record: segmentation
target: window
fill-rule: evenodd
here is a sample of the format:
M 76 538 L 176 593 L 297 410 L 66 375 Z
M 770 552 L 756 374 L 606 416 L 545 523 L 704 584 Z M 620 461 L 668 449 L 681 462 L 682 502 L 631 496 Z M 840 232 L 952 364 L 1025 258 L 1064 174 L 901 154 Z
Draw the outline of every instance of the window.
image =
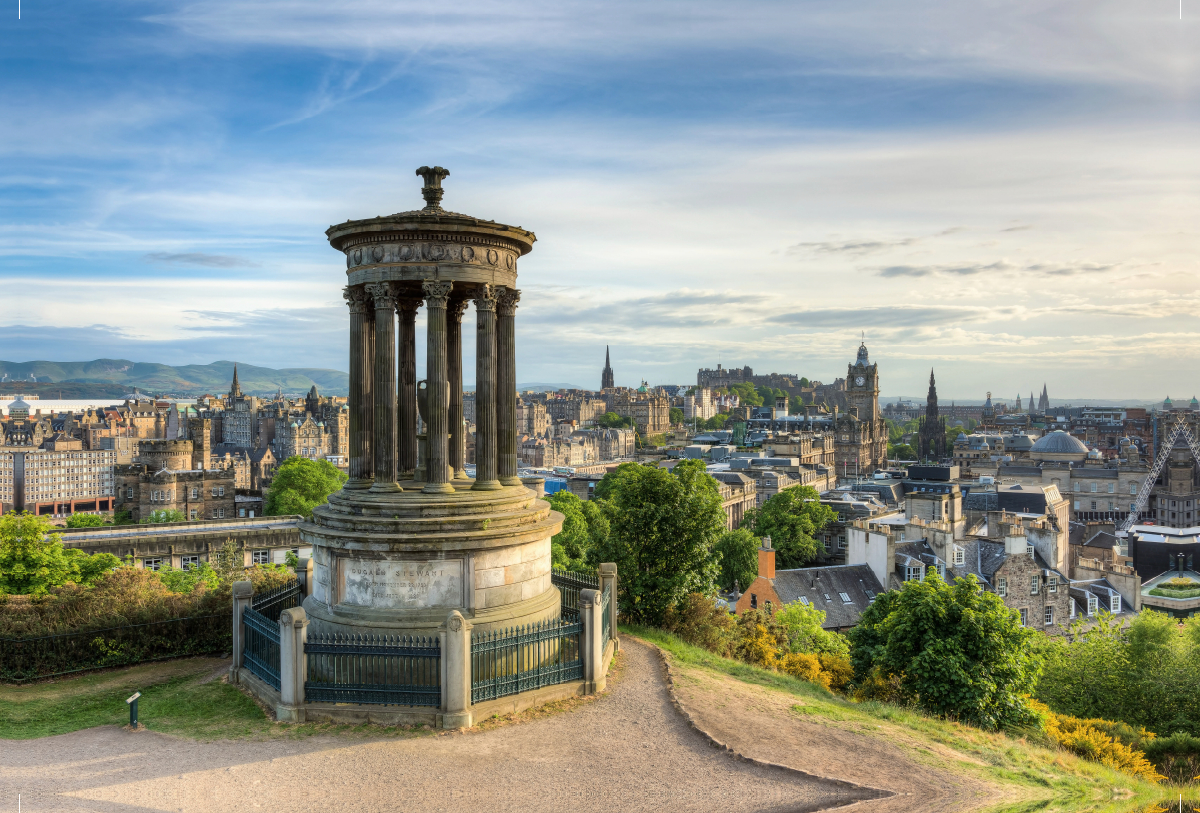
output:
M 1098 484 L 1094 482 L 1093 481 L 1090 485 L 1090 492 L 1095 494 L 1098 490 Z
M 803 605 L 808 606 L 810 605 L 809 599 L 805 596 L 801 596 L 800 595 L 799 600 Z
M 1108 493 L 1114 493 L 1115 491 L 1115 483 L 1109 483 L 1108 486 Z
M 1038 595 L 1040 584 L 1040 575 L 1036 573 L 1031 575 L 1030 580 L 1030 595 Z
M 996 590 L 998 596 L 1003 597 L 1007 596 L 1007 581 L 1006 577 L 997 577 Z
M 181 557 L 181 570 L 189 570 L 198 566 L 199 560 L 198 555 L 186 555 Z
M 1097 501 L 1093 500 L 1092 502 L 1091 500 L 1091 510 L 1096 510 L 1097 508 Z
M 1020 625 L 1024 627 L 1028 625 L 1028 612 L 1027 608 L 1020 608 L 1019 612 L 1020 618 Z
M 1054 606 L 1047 606 L 1045 609 L 1045 625 L 1052 625 L 1054 622 Z
M 1051 573 L 1048 578 L 1048 587 L 1047 592 L 1052 594 L 1057 593 L 1058 583 L 1058 575 L 1055 573 Z
M 850 596 L 845 592 L 839 592 L 839 595 L 843 602 L 843 603 L 848 604 L 852 603 Z
M 920 565 L 914 566 L 909 565 L 905 569 L 905 581 L 922 581 L 922 569 Z
M 756 594 L 751 593 L 751 609 L 757 609 L 757 598 Z
M 213 486 L 215 487 L 212 487 L 212 496 L 215 497 L 217 496 L 217 487 Z
M 223 486 L 218 488 L 218 496 L 224 497 L 224 492 L 225 490 Z
M 246 515 L 246 509 L 242 508 L 238 508 L 238 517 L 245 517 Z
M 199 487 L 192 487 L 190 495 L 192 499 L 197 499 L 199 496 Z
M 954 546 L 953 561 L 955 566 L 961 566 L 965 565 L 965 549 L 958 546 Z
M 269 551 L 267 550 L 256 550 L 252 552 L 252 563 L 257 565 L 260 564 L 268 564 L 270 560 Z
M 154 571 L 158 571 L 162 565 L 162 558 L 146 558 L 144 561 L 144 568 Z
M 192 508 L 189 512 L 189 520 L 197 520 L 197 510 Z
M 1079 500 L 1075 500 L 1074 503 L 1074 508 L 1076 511 L 1081 510 L 1081 502 L 1083 502 Z
M 1113 594 L 1110 599 L 1110 611 L 1115 614 L 1120 614 L 1122 607 L 1120 594 Z
M 1030 559 L 1033 560 L 1035 555 L 1035 550 L 1034 546 L 1027 544 L 1027 553 Z
M 1082 486 L 1081 482 L 1077 481 L 1074 484 L 1074 491 L 1079 492 L 1082 490 Z
M 224 517 L 224 508 L 220 509 L 213 509 L 213 518 L 215 519 Z
M 1098 609 L 1098 598 L 1093 594 L 1089 593 L 1087 599 L 1087 614 L 1090 616 L 1094 615 Z

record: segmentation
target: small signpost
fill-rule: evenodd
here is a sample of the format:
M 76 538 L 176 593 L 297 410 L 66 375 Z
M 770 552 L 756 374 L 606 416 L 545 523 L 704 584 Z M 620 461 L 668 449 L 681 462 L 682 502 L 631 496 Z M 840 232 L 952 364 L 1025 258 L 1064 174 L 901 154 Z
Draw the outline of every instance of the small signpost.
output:
M 129 726 L 131 730 L 136 730 L 139 728 L 138 717 L 138 699 L 141 697 L 140 692 L 136 692 L 125 701 L 129 705 L 130 715 L 130 719 Z

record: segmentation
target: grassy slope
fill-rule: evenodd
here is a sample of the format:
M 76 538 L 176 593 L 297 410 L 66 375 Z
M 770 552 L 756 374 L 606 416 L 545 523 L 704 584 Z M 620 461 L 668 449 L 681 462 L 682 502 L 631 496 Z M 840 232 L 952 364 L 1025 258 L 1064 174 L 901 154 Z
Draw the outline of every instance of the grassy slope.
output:
M 33 739 L 104 725 L 127 725 L 128 708 L 124 701 L 137 690 L 143 694 L 139 702 L 139 721 L 150 730 L 202 740 L 229 739 L 263 739 L 281 736 L 302 737 L 320 733 L 359 736 L 413 736 L 428 733 L 413 729 L 367 725 L 354 726 L 325 724 L 277 725 L 252 699 L 213 675 L 227 668 L 228 662 L 199 658 L 136 666 L 121 670 L 98 672 L 59 681 L 21 686 L 0 686 L 0 740 Z
M 625 627 L 621 629 L 664 649 L 681 670 L 706 669 L 749 683 L 792 695 L 797 699 L 792 712 L 820 721 L 830 727 L 883 738 L 901 748 L 909 758 L 954 774 L 966 774 L 999 787 L 1018 802 L 996 810 L 1012 811 L 1038 810 L 1105 811 L 1135 811 L 1159 799 L 1176 798 L 1180 789 L 1149 784 L 1095 763 L 1006 734 L 988 732 L 930 717 L 907 708 L 872 702 L 854 704 L 813 684 L 738 661 L 722 658 L 654 628 Z M 963 755 L 961 761 L 945 756 L 949 751 Z

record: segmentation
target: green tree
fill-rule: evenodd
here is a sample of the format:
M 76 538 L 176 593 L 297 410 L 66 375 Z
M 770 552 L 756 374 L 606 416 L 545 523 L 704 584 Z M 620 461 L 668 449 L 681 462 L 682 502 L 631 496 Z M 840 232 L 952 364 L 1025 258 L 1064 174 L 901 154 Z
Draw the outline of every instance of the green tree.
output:
M 593 493 L 593 499 L 611 500 L 618 489 L 622 487 L 625 481 L 641 468 L 640 464 L 629 462 L 618 465 L 615 469 L 611 470 L 597 483 Z
M 810 604 L 796 601 L 784 606 L 775 612 L 775 620 L 785 632 L 789 650 L 794 653 L 821 654 L 849 657 L 850 652 L 849 642 L 844 636 L 822 629 L 827 613 Z
M 791 486 L 770 497 L 761 507 L 746 512 L 740 527 L 751 530 L 759 538 L 770 535 L 780 569 L 789 569 L 801 567 L 818 557 L 821 547 L 814 537 L 828 523 L 836 520 L 837 514 L 829 507 L 821 504 L 818 492 L 810 486 Z
M 86 555 L 81 550 L 64 548 L 59 534 L 51 532 L 53 526 L 47 519 L 25 512 L 0 515 L 0 593 L 28 595 L 44 595 L 49 589 L 70 583 L 91 584 L 103 574 L 120 564 L 119 560 L 111 554 Z
M 605 428 L 625 428 L 634 426 L 632 418 L 621 416 L 613 412 L 608 412 L 596 419 L 595 423 L 599 426 Z
M 97 527 L 105 524 L 104 518 L 96 514 L 88 514 L 78 513 L 72 515 L 67 519 L 66 526 L 70 528 Z
M 296 514 L 308 517 L 314 508 L 327 502 L 329 496 L 339 489 L 348 477 L 326 459 L 314 460 L 304 457 L 296 456 L 287 459 L 279 466 L 267 491 L 264 514 L 274 516 Z
M 873 673 L 884 679 L 896 679 L 903 693 L 913 702 L 932 714 L 958 719 L 986 729 L 1010 728 L 1030 724 L 1034 718 L 1025 700 L 1037 682 L 1041 661 L 1028 645 L 1035 632 L 1022 626 L 1017 613 L 1005 607 L 1001 598 L 982 589 L 972 574 L 960 578 L 951 587 L 933 572 L 923 581 L 907 581 L 901 589 L 882 594 L 863 612 L 858 625 L 849 632 L 855 676 L 861 682 Z
M 711 550 L 725 527 L 725 515 L 716 481 L 708 474 L 702 461 L 683 461 L 669 471 L 650 465 L 626 464 L 605 476 L 605 480 L 617 473 L 605 499 L 610 525 L 608 536 L 594 548 L 596 561 L 616 563 L 620 574 L 621 607 L 635 623 L 659 625 L 667 608 L 678 605 L 689 593 L 713 590 L 718 569 Z
M 917 459 L 917 452 L 911 445 L 902 443 L 896 444 L 889 444 L 888 453 L 888 457 L 892 459 L 907 460 L 912 461 Z
M 119 509 L 114 512 L 113 521 L 113 525 L 129 525 L 134 524 L 131 512 L 127 509 Z
M 217 572 L 211 568 L 207 562 L 202 562 L 196 566 L 186 570 L 178 569 L 166 564 L 155 574 L 159 579 L 172 593 L 191 593 L 199 586 L 209 589 L 216 589 L 220 583 L 220 578 Z
M 142 519 L 140 524 L 156 524 L 185 521 L 186 517 L 183 512 L 175 509 L 160 509 L 152 511 L 147 517 Z
M 675 407 L 671 407 L 669 410 L 669 420 L 672 425 L 682 424 L 684 421 L 684 414 L 682 409 Z
M 740 589 L 745 590 L 757 576 L 758 568 L 758 550 L 761 545 L 760 540 L 743 527 L 732 531 L 727 531 L 720 536 L 714 547 L 714 554 L 719 557 L 720 574 L 718 584 L 725 590 L 732 589 L 736 580 Z
M 547 498 L 553 509 L 563 514 L 564 518 L 563 530 L 552 538 L 552 564 L 555 568 L 589 572 L 594 571 L 598 562 L 592 560 L 590 555 L 595 542 L 607 535 L 608 521 L 601 506 L 595 500 L 583 501 L 568 490 L 561 490 Z

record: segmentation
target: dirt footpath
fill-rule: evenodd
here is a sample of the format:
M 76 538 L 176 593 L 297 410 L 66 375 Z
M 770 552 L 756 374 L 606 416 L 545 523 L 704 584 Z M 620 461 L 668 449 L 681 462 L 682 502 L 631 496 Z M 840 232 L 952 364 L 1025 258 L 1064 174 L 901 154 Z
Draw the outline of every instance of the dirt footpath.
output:
M 802 700 L 780 691 L 749 684 L 707 670 L 669 665 L 673 687 L 681 709 L 691 717 L 696 726 L 736 752 L 751 758 L 793 767 L 815 774 L 893 791 L 896 796 L 860 802 L 850 809 L 856 813 L 956 813 L 1005 801 L 994 787 L 914 761 L 898 745 L 897 733 L 889 731 L 889 739 L 845 730 L 815 717 L 805 719 L 791 709 Z M 964 758 L 959 754 L 945 754 L 949 761 Z
M 627 637 L 623 642 L 623 674 L 606 695 L 566 712 L 488 730 L 416 739 L 357 742 L 328 737 L 301 740 L 198 742 L 148 732 L 132 733 L 116 728 L 101 728 L 33 741 L 0 741 L 0 807 L 15 809 L 17 792 L 22 794 L 22 811 L 168 811 L 186 813 L 317 811 L 444 811 L 488 813 L 550 811 L 759 812 L 800 813 L 833 807 L 864 798 L 869 792 L 734 758 L 716 747 L 686 723 L 670 701 L 658 652 Z

